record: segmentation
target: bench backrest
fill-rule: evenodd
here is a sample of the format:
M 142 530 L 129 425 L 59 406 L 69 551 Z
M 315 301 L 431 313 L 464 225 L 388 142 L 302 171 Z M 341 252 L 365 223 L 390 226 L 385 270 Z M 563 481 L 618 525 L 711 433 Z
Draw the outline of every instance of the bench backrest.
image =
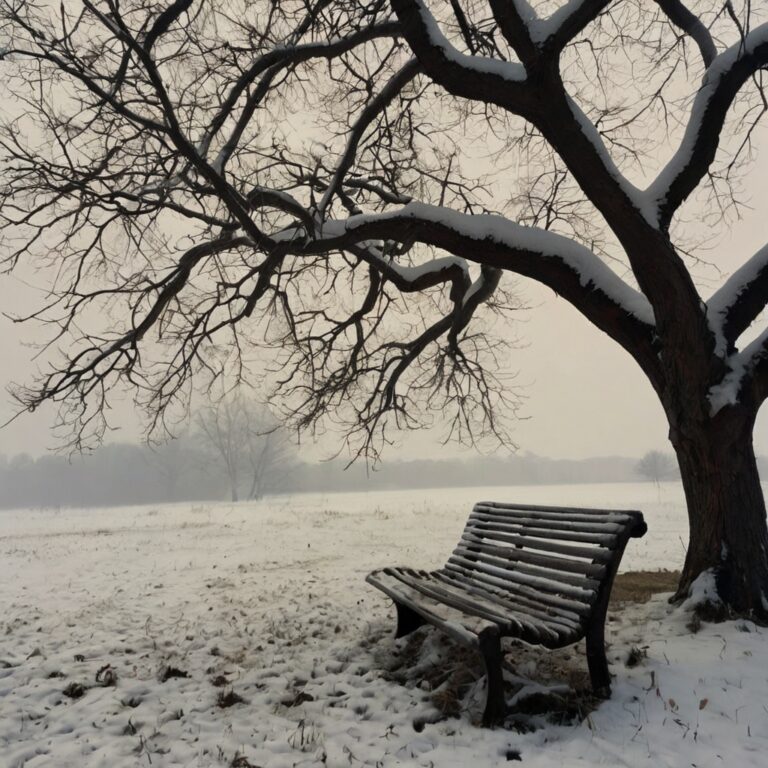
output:
M 473 509 L 459 543 L 443 570 L 456 578 L 482 585 L 483 589 L 509 594 L 516 603 L 533 608 L 545 608 L 548 612 L 583 617 L 592 612 L 595 603 L 605 601 L 628 538 L 645 534 L 646 527 L 641 512 L 507 504 L 495 502 L 479 502 Z

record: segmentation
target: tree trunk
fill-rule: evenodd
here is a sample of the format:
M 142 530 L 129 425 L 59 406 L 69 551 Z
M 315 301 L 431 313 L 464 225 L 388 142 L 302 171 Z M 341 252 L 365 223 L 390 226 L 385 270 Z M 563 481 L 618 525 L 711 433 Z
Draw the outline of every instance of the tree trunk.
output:
M 714 574 L 718 593 L 728 613 L 750 616 L 762 620 L 768 620 L 768 529 L 766 525 L 766 509 L 756 463 L 752 439 L 754 414 L 736 413 L 726 419 L 723 413 L 703 424 L 684 424 L 671 431 L 670 436 L 676 451 L 687 502 L 690 531 L 689 545 L 676 599 L 685 599 L 692 582 L 703 572 L 709 570 Z

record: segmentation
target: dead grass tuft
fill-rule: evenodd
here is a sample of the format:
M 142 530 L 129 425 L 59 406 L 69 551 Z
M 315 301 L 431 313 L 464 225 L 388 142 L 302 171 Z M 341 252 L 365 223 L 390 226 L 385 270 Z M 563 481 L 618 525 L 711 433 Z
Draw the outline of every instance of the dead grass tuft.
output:
M 230 764 L 230 768 L 262 768 L 252 763 L 242 754 L 236 753 L 231 763 Z
M 220 691 L 217 696 L 216 703 L 219 708 L 227 708 L 240 703 L 247 703 L 239 694 L 235 693 L 233 689 L 229 689 L 228 691 Z
M 160 675 L 160 681 L 164 683 L 173 678 L 188 678 L 189 674 L 185 671 L 175 667 L 168 665 L 163 670 Z
M 302 690 L 294 691 L 292 695 L 284 699 L 281 703 L 285 706 L 290 708 L 299 706 L 304 703 L 311 702 L 315 700 L 314 696 Z
M 86 692 L 86 688 L 80 683 L 72 682 L 63 689 L 63 694 L 68 697 L 72 699 L 78 699 L 82 697 Z

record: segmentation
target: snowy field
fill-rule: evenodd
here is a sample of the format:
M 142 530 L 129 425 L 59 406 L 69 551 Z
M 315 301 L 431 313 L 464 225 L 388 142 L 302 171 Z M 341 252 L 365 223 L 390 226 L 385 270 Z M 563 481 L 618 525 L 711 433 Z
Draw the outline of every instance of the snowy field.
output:
M 743 622 L 709 625 L 692 635 L 686 610 L 670 608 L 663 597 L 613 613 L 608 630 L 615 695 L 587 715 L 559 719 L 535 715 L 494 730 L 479 729 L 484 683 L 477 662 L 431 629 L 422 629 L 408 641 L 392 641 L 394 611 L 388 598 L 363 582 L 367 571 L 387 564 L 439 567 L 456 543 L 472 503 L 481 499 L 642 509 L 650 528 L 645 539 L 631 541 L 621 570 L 679 568 L 684 555 L 685 513 L 678 486 L 612 485 L 420 490 L 370 494 L 302 495 L 254 503 L 155 506 L 96 510 L 0 510 L 0 764 L 1 768 L 161 766 L 219 766 L 277 768 L 296 766 L 432 766 L 436 768 L 493 766 L 517 762 L 529 767 L 592 766 L 766 766 L 768 749 L 768 630 Z M 556 652 L 511 648 L 506 660 L 511 696 L 547 688 L 567 695 L 567 686 L 585 675 L 582 647 Z M 625 664 L 634 646 L 635 666 Z

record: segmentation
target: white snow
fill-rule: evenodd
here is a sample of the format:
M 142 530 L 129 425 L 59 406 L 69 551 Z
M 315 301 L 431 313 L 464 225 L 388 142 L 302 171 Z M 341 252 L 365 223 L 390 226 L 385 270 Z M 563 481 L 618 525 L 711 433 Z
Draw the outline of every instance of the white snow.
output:
M 684 134 L 680 145 L 672 157 L 649 187 L 642 193 L 649 205 L 653 205 L 656 209 L 665 202 L 670 186 L 688 164 L 698 141 L 702 121 L 720 82 L 721 78 L 730 71 L 736 61 L 751 55 L 755 48 L 768 42 L 768 22 L 758 26 L 749 33 L 744 40 L 733 45 L 716 57 L 707 69 L 701 86 L 695 96 Z
M 755 253 L 749 260 L 732 274 L 728 279 L 710 298 L 707 302 L 707 315 L 709 324 L 716 340 L 715 354 L 724 355 L 727 350 L 727 342 L 723 333 L 723 324 L 730 309 L 736 302 L 743 291 L 755 282 L 761 272 L 768 267 L 768 244 Z
M 302 495 L 241 504 L 178 505 L 91 510 L 0 510 L 0 764 L 5 768 L 116 768 L 232 765 L 236 754 L 262 768 L 298 766 L 438 766 L 442 768 L 505 765 L 508 750 L 519 751 L 523 765 L 544 768 L 584 766 L 763 766 L 768 748 L 768 645 L 765 630 L 746 622 L 707 625 L 695 636 L 686 627 L 688 612 L 671 608 L 663 597 L 609 616 L 609 660 L 615 677 L 613 696 L 585 719 L 561 725 L 546 724 L 532 733 L 476 728 L 483 701 L 483 677 L 475 666 L 457 718 L 438 720 L 429 683 L 440 684 L 435 672 L 460 673 L 467 668 L 445 636 L 431 629 L 419 630 L 422 646 L 408 659 L 407 642 L 392 640 L 393 612 L 389 599 L 363 582 L 368 571 L 390 563 L 432 568 L 442 564 L 456 543 L 472 504 L 479 499 L 643 509 L 650 528 L 647 536 L 630 542 L 622 569 L 681 567 L 687 517 L 678 485 L 623 485 L 411 490 L 371 494 Z M 559 659 L 578 673 L 586 670 L 583 645 L 557 652 L 516 648 L 507 657 L 509 680 L 524 682 L 516 697 L 535 690 L 567 690 L 570 681 L 547 671 L 548 659 Z M 216 705 L 217 694 L 232 690 L 246 701 L 224 709 Z M 108 663 L 118 676 L 113 686 L 96 683 L 96 673 Z M 648 654 L 636 667 L 623 663 L 633 645 Z M 81 698 L 68 698 L 62 691 L 73 682 L 86 687 Z M 161 682 L 161 672 L 169 665 L 189 675 Z M 228 681 L 223 688 L 212 685 L 220 675 Z
M 710 569 L 701 573 L 693 582 L 690 587 L 688 597 L 685 602 L 683 607 L 687 610 L 691 610 L 708 603 L 721 603 L 720 599 L 717 593 L 716 580 L 714 571 Z
M 587 0 L 568 0 L 552 14 L 546 18 L 528 22 L 527 25 L 533 41 L 537 43 L 543 43 L 561 27 L 564 22 L 584 4 Z M 527 0 L 514 0 L 518 8 L 523 4 L 528 5 Z
M 708 399 L 710 403 L 710 414 L 713 416 L 725 406 L 737 404 L 744 375 L 753 368 L 761 358 L 768 354 L 768 328 L 753 341 L 742 350 L 734 353 L 726 361 L 729 371 L 723 378 L 721 382 L 711 387 L 708 394 Z
M 607 172 L 617 183 L 623 192 L 648 223 L 654 227 L 658 227 L 658 203 L 647 191 L 642 191 L 631 183 L 621 172 L 615 163 L 603 141 L 597 128 L 573 99 L 568 95 L 568 102 L 572 113 L 579 124 L 582 132 L 592 145 L 599 156 Z
M 414 5 L 418 6 L 418 12 L 426 29 L 430 41 L 433 46 L 440 49 L 448 60 L 453 62 L 466 69 L 482 73 L 496 75 L 508 81 L 518 83 L 525 80 L 526 74 L 524 66 L 516 62 L 508 62 L 492 58 L 480 56 L 471 56 L 463 54 L 454 47 L 441 31 L 435 19 L 422 0 L 415 0 Z

